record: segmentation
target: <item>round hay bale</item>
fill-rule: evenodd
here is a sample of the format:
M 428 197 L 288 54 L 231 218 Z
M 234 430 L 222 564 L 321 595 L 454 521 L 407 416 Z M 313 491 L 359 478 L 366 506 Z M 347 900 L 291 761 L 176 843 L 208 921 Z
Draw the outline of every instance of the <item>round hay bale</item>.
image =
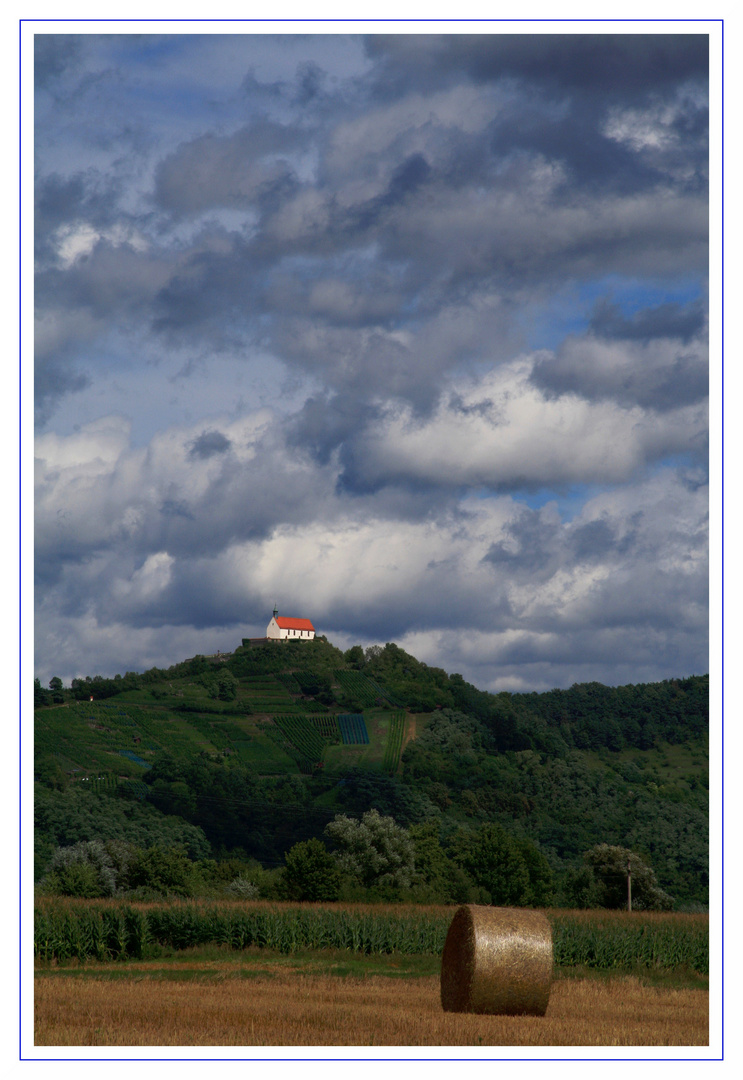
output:
M 444 1011 L 516 1015 L 544 1015 L 548 1005 L 552 975 L 553 955 L 551 926 L 543 913 L 534 910 L 466 905 L 458 908 L 448 931 L 443 951 L 441 977 L 441 1000 Z

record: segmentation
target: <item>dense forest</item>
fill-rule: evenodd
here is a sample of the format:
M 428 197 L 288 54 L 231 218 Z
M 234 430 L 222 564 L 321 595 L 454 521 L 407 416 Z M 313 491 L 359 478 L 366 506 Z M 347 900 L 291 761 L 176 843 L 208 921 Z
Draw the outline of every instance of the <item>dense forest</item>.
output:
M 631 860 L 636 905 L 696 910 L 707 904 L 708 734 L 708 677 L 702 676 L 618 688 L 591 683 L 545 693 L 488 693 L 443 670 L 425 665 L 395 645 L 341 651 L 320 639 L 291 645 L 244 645 L 228 656 L 194 658 L 164 670 L 74 680 L 68 689 L 54 678 L 47 689 L 36 683 L 36 877 L 39 889 L 81 895 L 209 895 L 231 890 L 236 895 L 502 903 L 574 906 L 622 905 L 627 859 Z

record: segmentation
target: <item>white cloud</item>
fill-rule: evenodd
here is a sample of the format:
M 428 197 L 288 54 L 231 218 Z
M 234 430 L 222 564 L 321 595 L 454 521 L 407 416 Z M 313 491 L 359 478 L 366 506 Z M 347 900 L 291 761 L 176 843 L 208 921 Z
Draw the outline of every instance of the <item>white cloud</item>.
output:
M 126 245 L 141 253 L 147 250 L 149 245 L 144 236 L 136 230 L 122 224 L 117 224 L 105 229 L 99 230 L 83 220 L 59 226 L 52 238 L 52 242 L 57 251 L 57 256 L 63 268 L 67 269 L 80 259 L 90 255 L 98 243 L 103 240 L 115 247 Z
M 636 151 L 651 150 L 667 150 L 681 146 L 682 134 L 674 125 L 682 118 L 685 111 L 691 109 L 695 114 L 707 106 L 707 94 L 700 84 L 687 84 L 676 91 L 671 99 L 657 99 L 648 106 L 639 108 L 627 108 L 616 106 L 610 109 L 603 126 L 603 133 L 609 138 L 627 145 Z
M 424 658 L 488 686 L 543 687 L 581 676 L 612 681 L 679 674 L 697 667 L 705 639 L 706 495 L 687 461 L 702 461 L 706 428 L 702 302 L 678 299 L 704 293 L 709 219 L 703 186 L 705 136 L 703 51 L 696 38 L 657 38 L 669 63 L 657 73 L 654 37 L 623 42 L 621 79 L 571 59 L 549 36 L 512 41 L 486 36 L 207 35 L 115 36 L 41 35 L 37 40 L 36 149 L 38 153 L 37 397 L 40 407 L 36 519 L 39 674 L 76 674 L 170 663 L 263 632 L 274 600 L 341 641 L 397 640 Z M 534 312 L 557 311 L 555 292 L 566 297 L 548 337 L 555 351 L 533 354 Z M 497 492 L 555 492 L 554 504 L 536 508 Z M 601 301 L 609 279 L 618 302 Z
M 693 451 L 706 431 L 706 411 L 694 406 L 657 417 L 638 407 L 625 408 L 608 401 L 590 402 L 572 393 L 551 399 L 529 381 L 535 358 L 525 358 L 500 367 L 459 389 L 456 400 L 443 398 L 432 418 L 418 421 L 408 408 L 389 409 L 384 424 L 365 435 L 358 453 L 360 473 L 368 480 L 397 478 L 439 484 L 501 487 L 601 482 L 616 483 L 627 480 L 646 463 L 664 455 Z

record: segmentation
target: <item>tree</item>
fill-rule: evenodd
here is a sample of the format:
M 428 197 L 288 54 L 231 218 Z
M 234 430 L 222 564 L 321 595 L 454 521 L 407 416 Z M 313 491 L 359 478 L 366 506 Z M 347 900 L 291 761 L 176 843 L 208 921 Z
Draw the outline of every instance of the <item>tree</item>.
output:
M 375 808 L 364 813 L 360 822 L 343 815 L 337 815 L 326 827 L 325 832 L 335 846 L 334 856 L 341 872 L 368 888 L 375 887 L 398 889 L 409 889 L 414 878 L 414 846 L 406 830 L 397 824 L 393 817 L 382 817 Z
M 238 681 L 230 671 L 225 669 L 219 673 L 217 680 L 217 695 L 220 700 L 227 701 L 232 701 L 236 699 L 239 685 Z
M 284 887 L 288 899 L 302 901 L 333 901 L 338 899 L 341 877 L 336 861 L 318 838 L 312 838 L 296 844 L 285 854 Z
M 98 839 L 89 841 L 82 841 L 70 846 L 57 848 L 51 860 L 51 872 L 44 881 L 44 887 L 50 891 L 63 895 L 93 898 L 113 896 L 117 887 L 116 873 L 114 863 L 104 844 Z
M 453 866 L 440 844 L 440 830 L 437 822 L 429 821 L 409 827 L 409 836 L 414 846 L 414 854 L 416 878 L 430 888 L 439 892 L 446 892 Z
M 599 906 L 597 897 L 596 882 L 593 873 L 586 865 L 577 869 L 569 868 L 566 873 L 562 885 L 562 898 L 566 906 L 581 909 L 593 908 Z
M 62 791 L 67 787 L 67 777 L 58 759 L 51 754 L 41 754 L 34 760 L 34 780 L 51 789 Z
M 451 845 L 453 856 L 469 875 L 475 884 L 487 894 L 486 902 L 498 905 L 524 906 L 529 903 L 530 879 L 529 872 L 518 842 L 497 824 L 486 823 L 476 831 L 461 829 L 454 835 Z
M 525 863 L 529 877 L 529 884 L 525 896 L 525 905 L 535 907 L 545 907 L 551 903 L 553 896 L 553 877 L 551 868 L 545 856 L 533 842 L 525 838 L 515 840 L 521 855 Z
M 52 693 L 52 699 L 53 703 L 58 704 L 64 702 L 63 689 L 63 684 L 60 678 L 55 676 L 50 679 L 49 686 Z
M 435 903 L 459 903 L 474 902 L 479 898 L 476 890 L 466 872 L 449 857 L 442 847 L 440 841 L 440 828 L 437 822 L 430 820 L 420 824 L 412 825 L 408 831 L 414 846 L 415 858 L 415 885 L 414 894 L 416 900 Z
M 166 895 L 172 894 L 182 896 L 189 896 L 193 894 L 194 865 L 183 851 L 153 847 L 143 851 L 138 851 L 130 862 L 127 875 L 127 883 L 130 888 L 142 888 Z
M 34 708 L 47 706 L 50 704 L 51 698 L 49 691 L 41 687 L 40 680 L 35 677 L 34 684 Z
M 626 908 L 628 900 L 628 865 L 631 874 L 632 906 L 640 910 L 669 910 L 673 905 L 673 899 L 659 887 L 654 871 L 640 856 L 626 848 L 605 844 L 595 846 L 584 854 L 584 861 L 593 878 L 594 892 L 598 906 L 608 908 Z

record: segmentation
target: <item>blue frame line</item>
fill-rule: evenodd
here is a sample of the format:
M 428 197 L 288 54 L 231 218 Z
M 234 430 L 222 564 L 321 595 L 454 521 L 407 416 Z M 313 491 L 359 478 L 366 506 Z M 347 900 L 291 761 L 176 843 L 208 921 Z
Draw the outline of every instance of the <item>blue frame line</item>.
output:
M 724 1008 L 725 962 L 725 820 L 724 812 L 725 798 L 724 748 L 725 736 L 725 663 L 724 642 L 725 592 L 724 588 L 725 576 L 725 502 L 724 498 L 725 484 L 725 413 L 724 409 L 725 395 L 725 300 L 724 293 L 725 271 L 725 174 L 724 170 L 725 158 L 725 108 L 724 79 L 725 71 L 724 20 L 720 20 L 721 24 L 721 81 L 722 85 L 721 102 L 721 292 L 721 457 L 721 617 L 721 759 L 720 763 L 721 781 L 721 990 L 721 1060 L 725 1059 L 725 1012 Z
M 18 218 L 19 222 L 18 258 L 19 282 L 18 307 L 19 342 L 18 367 L 18 459 L 18 577 L 19 585 L 18 608 L 19 651 L 18 658 L 19 697 L 18 730 L 19 735 L 18 776 L 18 852 L 19 952 L 19 1004 L 18 1021 L 19 1059 L 22 1059 L 21 1044 L 22 959 L 21 948 L 23 923 L 22 912 L 22 836 L 21 832 L 22 750 L 21 730 L 22 710 L 22 672 L 21 668 L 22 646 L 22 628 L 23 624 L 21 598 L 22 584 L 22 446 L 21 442 L 22 422 L 22 374 L 21 370 L 22 342 L 22 313 L 21 308 L 22 284 L 22 252 L 21 233 L 22 211 L 22 109 L 21 76 L 22 21 L 19 25 L 18 48 L 19 69 L 18 74 L 18 138 L 19 160 L 18 170 L 19 190 Z
M 22 23 L 298 23 L 494 23 L 606 23 L 724 23 L 726 19 L 718 18 L 577 18 L 363 18 L 168 18 L 23 18 L 18 20 Z
M 22 1039 L 23 965 L 22 961 L 23 921 L 22 779 L 23 775 L 22 714 L 21 692 L 18 699 L 18 1062 L 352 1062 L 367 1061 L 390 1062 L 647 1062 L 725 1062 L 725 802 L 725 751 L 725 409 L 721 407 L 720 480 L 721 484 L 720 683 L 721 716 L 720 747 L 721 930 L 720 985 L 721 1016 L 719 1057 L 481 1057 L 268 1057 L 48 1057 L 24 1056 Z M 23 552 L 22 499 L 23 483 L 22 430 L 23 382 L 22 378 L 23 328 L 22 309 L 23 275 L 22 215 L 23 207 L 23 132 L 22 49 L 24 24 L 65 23 L 147 23 L 180 24 L 223 23 L 227 25 L 264 24 L 297 24 L 297 18 L 20 18 L 18 22 L 18 644 L 18 687 L 22 688 L 23 626 L 22 586 Z M 721 337 L 720 371 L 721 405 L 725 404 L 725 18 L 673 18 L 553 18 L 550 23 L 589 24 L 628 22 L 635 24 L 651 23 L 720 24 L 720 109 L 721 131 L 720 158 L 720 264 L 721 284 L 720 309 Z M 545 18 L 344 18 L 342 23 L 513 24 L 542 24 Z M 306 18 L 302 23 L 337 24 L 339 18 Z

